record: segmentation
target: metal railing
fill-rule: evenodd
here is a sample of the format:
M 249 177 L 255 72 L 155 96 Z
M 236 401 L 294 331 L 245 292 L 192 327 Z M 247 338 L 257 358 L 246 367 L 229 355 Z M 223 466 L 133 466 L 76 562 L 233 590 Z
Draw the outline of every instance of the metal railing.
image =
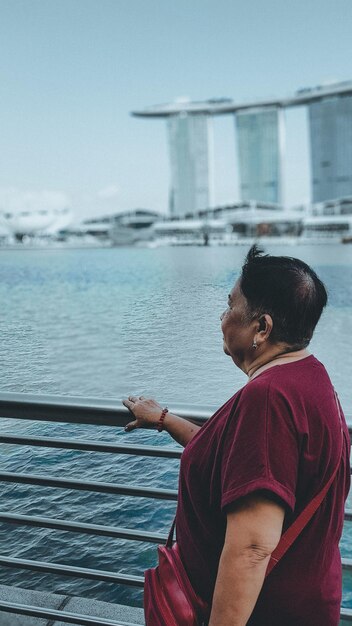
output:
M 124 427 L 131 419 L 127 408 L 116 406 L 116 401 L 65 397 L 37 396 L 23 394 L 1 393 L 0 398 L 0 417 L 29 420 Z M 0 443 L 7 444 L 106 453 L 177 459 L 181 457 L 182 452 L 179 448 L 141 445 L 113 444 L 73 439 L 0 434 Z M 46 486 L 64 489 L 82 490 L 90 492 L 177 501 L 177 491 L 169 489 L 151 488 L 103 482 L 74 480 L 41 475 L 9 472 L 0 472 L 0 480 L 11 483 Z M 0 511 L 0 523 L 43 528 L 145 542 L 156 543 L 165 542 L 166 536 L 162 534 L 125 528 L 70 521 L 45 517 L 16 514 Z M 4 567 L 17 568 L 39 572 L 120 584 L 143 588 L 143 577 L 134 575 L 18 558 L 0 556 L 0 565 Z M 135 626 L 126 622 L 119 622 L 77 614 L 46 609 L 10 602 L 0 601 L 0 611 L 64 622 L 72 624 L 103 626 Z M 182 407 L 175 407 L 174 411 L 183 417 L 198 424 L 204 423 L 212 414 L 211 410 L 199 410 Z M 341 618 L 352 623 L 352 610 L 342 609 Z M 352 559 L 342 558 L 343 570 L 352 570 Z M 352 509 L 345 512 L 345 520 L 352 521 Z

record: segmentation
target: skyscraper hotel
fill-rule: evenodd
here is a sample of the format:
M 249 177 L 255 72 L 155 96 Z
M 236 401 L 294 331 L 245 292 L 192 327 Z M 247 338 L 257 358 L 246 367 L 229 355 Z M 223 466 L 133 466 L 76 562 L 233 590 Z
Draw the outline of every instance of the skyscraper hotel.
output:
M 352 94 L 338 94 L 333 96 L 323 98 L 308 104 L 309 119 L 312 178 L 312 202 L 318 202 L 352 196 Z
M 190 115 L 186 113 L 169 116 L 167 122 L 168 130 L 171 176 L 169 212 L 171 216 L 180 216 L 207 209 L 210 205 L 210 176 L 211 178 L 209 151 L 209 125 L 211 121 L 207 115 Z
M 281 202 L 280 149 L 280 132 L 282 127 L 279 122 L 280 110 L 276 106 L 259 109 L 239 111 L 235 117 L 237 132 L 237 143 L 240 180 L 240 192 L 241 200 L 245 201 L 258 200 L 262 202 L 277 203 Z
M 244 103 L 240 104 L 228 99 L 211 100 L 204 102 L 181 102 L 151 107 L 132 114 L 136 116 L 146 118 L 167 118 L 171 178 L 169 216 L 183 216 L 187 214 L 196 214 L 205 209 L 213 207 L 212 190 L 213 183 L 212 148 L 212 118 L 216 115 L 234 115 L 235 123 L 241 200 L 284 205 L 283 180 L 283 171 L 285 156 L 284 110 L 289 107 L 306 106 L 308 110 L 311 169 L 311 197 L 313 203 L 329 201 L 344 197 L 352 196 L 352 81 L 300 90 L 291 98 Z

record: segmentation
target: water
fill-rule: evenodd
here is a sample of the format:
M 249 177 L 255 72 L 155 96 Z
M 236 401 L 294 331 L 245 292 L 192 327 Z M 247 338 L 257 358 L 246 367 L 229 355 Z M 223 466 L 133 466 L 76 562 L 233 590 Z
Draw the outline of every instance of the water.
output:
M 238 274 L 245 252 L 243 247 L 196 248 L 0 251 L 1 343 L 1 391 L 114 398 L 118 407 L 122 397 L 133 394 L 152 396 L 171 407 L 180 403 L 217 407 L 245 383 L 245 377 L 223 353 L 219 317 L 226 305 L 227 296 Z M 352 327 L 352 246 L 323 246 L 267 247 L 268 252 L 298 256 L 315 268 L 328 287 L 331 304 L 323 316 L 311 346 L 312 351 L 327 366 L 347 414 L 352 414 L 352 389 L 350 383 L 352 353 L 348 348 Z M 1 510 L 87 522 L 160 531 L 167 530 L 173 516 L 175 504 L 31 486 L 5 484 L 0 486 Z M 155 562 L 155 545 L 46 530 L 0 525 L 0 554 L 138 574 Z M 179 462 L 153 459 L 1 445 L 0 464 L 4 471 L 44 473 L 78 479 L 120 482 L 176 488 Z M 140 592 L 122 586 L 4 569 L 0 574 L 0 582 L 114 601 L 140 604 Z M 127 435 L 121 429 L 1 420 L 2 432 L 62 437 L 77 436 L 88 440 L 171 443 L 167 435 L 141 431 Z M 352 534 L 346 530 L 342 543 L 343 554 L 352 557 Z M 344 601 L 352 607 L 352 581 L 346 579 Z

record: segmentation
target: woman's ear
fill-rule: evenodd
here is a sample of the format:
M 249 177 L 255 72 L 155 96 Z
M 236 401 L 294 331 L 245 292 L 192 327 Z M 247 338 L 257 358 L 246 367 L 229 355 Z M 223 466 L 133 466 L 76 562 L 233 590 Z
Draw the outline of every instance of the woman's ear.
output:
M 266 327 L 266 324 L 265 315 L 262 315 L 259 319 L 259 331 L 265 331 Z
M 268 314 L 264 314 L 259 318 L 258 323 L 257 340 L 258 344 L 268 340 L 272 331 L 273 325 L 273 321 L 272 317 Z

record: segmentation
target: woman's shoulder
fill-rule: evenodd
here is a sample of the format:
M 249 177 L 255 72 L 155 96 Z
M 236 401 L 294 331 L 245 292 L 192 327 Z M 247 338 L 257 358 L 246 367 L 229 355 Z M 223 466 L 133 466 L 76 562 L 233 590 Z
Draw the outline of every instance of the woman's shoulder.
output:
M 332 383 L 325 367 L 314 355 L 310 354 L 309 356 L 298 361 L 273 366 L 264 371 L 256 377 L 249 381 L 242 390 L 241 401 L 250 402 L 254 401 L 257 403 L 267 399 L 297 397 L 297 395 L 309 395 L 323 389 L 327 390 L 332 388 Z
M 287 387 L 294 386 L 303 381 L 309 381 L 313 378 L 317 380 L 321 379 L 330 380 L 329 376 L 325 367 L 312 353 L 305 358 L 292 362 L 275 365 L 265 370 L 247 383 L 247 387 L 259 389 L 270 387 L 274 389 L 283 386 Z

